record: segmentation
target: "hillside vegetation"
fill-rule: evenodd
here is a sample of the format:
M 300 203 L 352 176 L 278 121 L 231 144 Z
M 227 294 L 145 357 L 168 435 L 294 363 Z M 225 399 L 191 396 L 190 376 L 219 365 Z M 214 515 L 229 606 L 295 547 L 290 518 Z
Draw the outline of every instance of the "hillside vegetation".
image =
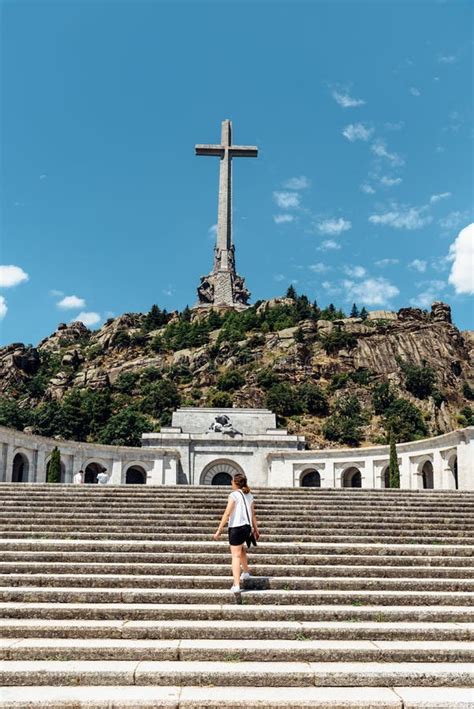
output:
M 449 305 L 434 303 L 431 312 L 408 308 L 393 312 L 368 313 L 354 306 L 349 317 L 332 305 L 323 310 L 290 287 L 286 297 L 261 302 L 244 311 L 166 312 L 154 305 L 147 314 L 127 314 L 108 320 L 100 330 L 90 331 L 80 322 L 58 325 L 58 330 L 35 347 L 16 343 L 0 349 L 0 424 L 48 436 L 112 444 L 139 445 L 141 434 L 170 424 L 172 411 L 179 406 L 268 407 L 278 415 L 278 424 L 305 435 L 310 447 L 353 446 L 386 443 L 392 430 L 397 441 L 413 440 L 474 424 L 474 341 L 471 333 L 462 333 L 452 324 Z

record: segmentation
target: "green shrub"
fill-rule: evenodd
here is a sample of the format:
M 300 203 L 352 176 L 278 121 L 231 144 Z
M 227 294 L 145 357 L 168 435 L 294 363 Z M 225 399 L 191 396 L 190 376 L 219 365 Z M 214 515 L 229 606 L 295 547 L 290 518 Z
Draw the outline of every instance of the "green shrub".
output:
M 353 349 L 357 344 L 357 338 L 353 335 L 342 330 L 337 329 L 328 334 L 320 336 L 320 340 L 323 347 L 327 354 L 331 354 L 337 352 L 341 349 Z
M 351 446 L 358 446 L 363 438 L 362 426 L 366 422 L 362 414 L 360 402 L 356 396 L 347 396 L 338 400 L 334 414 L 328 418 L 323 427 L 323 434 L 328 440 L 335 441 Z
M 217 381 L 217 388 L 221 391 L 234 391 L 241 388 L 245 383 L 245 378 L 242 373 L 237 370 L 228 370 L 220 376 Z
M 0 398 L 0 425 L 16 429 L 21 431 L 27 425 L 28 419 L 27 412 L 20 407 L 17 401 L 4 398 Z
M 303 413 L 303 405 L 295 388 L 288 384 L 281 382 L 272 386 L 267 393 L 266 398 L 266 403 L 267 407 L 278 415 L 284 417 Z
M 131 342 L 129 333 L 124 329 L 118 329 L 114 335 L 111 341 L 111 346 L 119 350 L 128 348 Z
M 458 420 L 461 425 L 466 426 L 474 426 L 474 409 L 468 406 L 461 408 L 458 416 Z
M 144 396 L 140 404 L 140 408 L 143 413 L 148 414 L 159 420 L 165 411 L 172 411 L 180 405 L 181 398 L 179 392 L 175 383 L 167 380 L 163 380 L 151 384 L 145 385 L 142 389 Z
M 280 382 L 278 376 L 270 369 L 266 368 L 259 371 L 256 377 L 258 386 L 264 389 L 269 389 Z
M 135 388 L 137 382 L 139 378 L 139 373 L 130 371 L 126 371 L 120 373 L 116 381 L 114 386 L 116 390 L 122 393 L 127 394 L 132 394 Z
M 217 391 L 214 389 L 209 389 L 207 396 L 207 404 L 212 407 L 219 408 L 232 408 L 233 402 L 231 394 L 227 392 L 221 391 Z
M 391 431 L 395 438 L 396 442 L 401 442 L 415 440 L 428 436 L 428 430 L 420 410 L 408 400 L 401 398 L 395 398 L 385 412 L 382 420 L 384 427 L 389 435 Z
M 131 407 L 128 407 L 111 416 L 105 427 L 103 428 L 99 437 L 99 441 L 104 444 L 126 446 L 140 446 L 142 433 L 150 432 L 154 429 L 148 418 Z
M 392 389 L 389 382 L 385 381 L 374 387 L 372 394 L 372 403 L 375 414 L 380 415 L 386 413 L 390 406 L 396 399 L 396 394 Z
M 161 311 L 157 305 L 152 305 L 151 309 L 144 317 L 142 327 L 145 333 L 158 329 L 166 325 L 170 317 L 166 310 Z
M 417 365 L 411 362 L 405 362 L 399 359 L 399 364 L 405 379 L 405 388 L 416 397 L 420 399 L 426 399 L 433 393 L 435 386 L 436 378 L 434 370 L 424 360 L 421 365 Z
M 329 406 L 327 397 L 324 391 L 318 386 L 311 382 L 307 382 L 299 386 L 297 390 L 299 399 L 301 402 L 304 412 L 313 415 L 323 416 L 328 414 Z
M 47 469 L 47 483 L 61 483 L 61 458 L 60 451 L 56 445 L 53 449 L 49 463 Z
M 463 385 L 463 395 L 466 399 L 470 400 L 474 400 L 474 390 L 466 381 Z

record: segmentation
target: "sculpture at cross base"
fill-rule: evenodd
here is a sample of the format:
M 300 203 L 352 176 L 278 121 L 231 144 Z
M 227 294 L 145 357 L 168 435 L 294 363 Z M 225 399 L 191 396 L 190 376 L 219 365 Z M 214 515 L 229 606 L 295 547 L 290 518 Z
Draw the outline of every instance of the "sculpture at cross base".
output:
M 237 157 L 258 157 L 258 148 L 254 146 L 241 146 L 232 144 L 232 125 L 230 120 L 224 120 L 222 124 L 221 145 L 195 145 L 196 155 L 215 156 L 220 158 L 219 194 L 218 205 L 218 218 L 213 270 L 209 275 L 201 277 L 201 282 L 197 290 L 198 294 L 198 302 L 193 308 L 205 308 L 216 306 L 243 309 L 247 307 L 250 293 L 245 286 L 244 278 L 237 274 L 235 264 L 235 248 L 232 235 L 232 158 Z

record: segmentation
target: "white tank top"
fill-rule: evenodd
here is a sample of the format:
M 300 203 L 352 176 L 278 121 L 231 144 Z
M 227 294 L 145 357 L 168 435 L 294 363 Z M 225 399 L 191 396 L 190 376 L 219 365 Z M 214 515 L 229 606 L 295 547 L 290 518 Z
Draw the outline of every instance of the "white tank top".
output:
M 237 527 L 249 524 L 249 518 L 251 525 L 252 515 L 252 508 L 253 496 L 250 492 L 246 494 L 235 489 L 229 496 L 229 500 L 234 500 L 235 505 L 229 519 L 228 527 Z M 246 504 L 248 512 L 248 516 L 244 505 Z

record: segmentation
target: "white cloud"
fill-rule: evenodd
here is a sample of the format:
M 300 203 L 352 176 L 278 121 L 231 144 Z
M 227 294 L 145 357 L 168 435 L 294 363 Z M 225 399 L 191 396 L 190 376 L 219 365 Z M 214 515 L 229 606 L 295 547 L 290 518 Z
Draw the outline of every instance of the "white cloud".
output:
M 449 254 L 449 258 L 453 261 L 448 280 L 458 294 L 474 294 L 474 223 L 472 223 L 462 229 L 453 243 L 450 247 Z
M 337 103 L 344 108 L 355 107 L 361 106 L 365 104 L 364 100 L 351 97 L 347 92 L 341 92 L 333 89 L 332 96 Z
M 55 297 L 60 297 L 64 295 L 64 292 L 56 289 L 52 289 L 49 291 L 49 295 Z
M 427 287 L 412 298 L 410 300 L 410 304 L 415 307 L 426 309 L 430 308 L 432 303 L 440 299 L 440 293 L 445 289 L 445 284 L 443 281 L 435 280 L 430 282 L 424 283 Z
M 468 211 L 452 211 L 445 217 L 439 220 L 438 222 L 443 229 L 447 231 L 453 231 L 457 229 L 468 219 L 469 213 Z
M 408 266 L 410 268 L 416 270 L 421 273 L 425 273 L 427 266 L 427 262 L 423 260 L 415 259 L 409 263 Z
M 411 87 L 410 90 L 410 94 L 417 97 L 421 95 L 421 93 L 419 89 L 415 87 Z
M 294 215 L 290 214 L 278 214 L 273 216 L 274 221 L 276 224 L 289 223 L 293 221 L 294 221 Z
M 80 312 L 77 316 L 72 319 L 72 321 L 78 321 L 82 322 L 85 326 L 91 326 L 97 324 L 101 321 L 101 317 L 99 313 L 95 312 Z
M 47 174 L 43 173 L 41 174 L 40 174 L 39 178 L 40 180 L 44 180 L 47 179 Z
M 441 200 L 448 198 L 452 196 L 452 192 L 443 192 L 445 193 L 433 194 L 430 198 L 430 203 L 435 203 Z
M 392 297 L 397 296 L 400 292 L 398 288 L 392 284 L 387 279 L 380 277 L 375 278 L 368 278 L 362 281 L 356 282 L 346 280 L 342 283 L 346 296 L 346 300 L 357 302 L 367 305 L 387 305 Z
M 392 153 L 387 150 L 386 144 L 383 140 L 379 139 L 372 144 L 371 149 L 374 154 L 378 157 L 384 158 L 388 160 L 393 166 L 401 166 L 404 164 L 404 160 L 396 153 Z
M 369 216 L 369 221 L 373 224 L 390 226 L 394 228 L 401 229 L 413 230 L 421 228 L 432 222 L 432 218 L 427 212 L 428 206 L 414 207 L 409 207 L 393 203 L 390 210 L 384 213 L 374 214 Z
M 439 56 L 438 54 L 438 62 L 441 64 L 452 64 L 457 62 L 458 58 L 456 55 L 444 55 L 440 54 Z
M 341 233 L 350 229 L 352 225 L 350 221 L 342 218 L 336 219 L 329 219 L 319 222 L 316 226 L 319 232 L 324 234 L 331 235 L 337 235 Z
M 11 265 L 0 265 L 0 287 L 12 287 L 18 285 L 23 282 L 27 281 L 29 278 L 28 274 L 21 268 L 17 266 Z
M 387 267 L 385 266 L 395 265 L 399 263 L 399 259 L 393 258 L 385 258 L 375 262 L 375 265 L 382 268 Z
M 381 184 L 388 187 L 394 186 L 398 185 L 402 183 L 402 178 L 398 177 L 397 178 L 393 178 L 383 175 L 380 179 Z
M 75 295 L 65 296 L 62 300 L 57 303 L 57 306 L 61 309 L 75 309 L 84 308 L 87 302 L 82 298 Z
M 363 278 L 366 274 L 366 270 L 364 267 L 360 266 L 345 266 L 344 268 L 344 272 L 349 276 L 355 278 Z
M 358 140 L 367 141 L 369 140 L 373 132 L 373 128 L 367 127 L 362 123 L 357 123 L 355 124 L 350 124 L 345 127 L 342 132 L 343 136 L 347 138 L 349 141 L 354 142 Z
M 309 179 L 305 176 L 300 176 L 298 177 L 293 177 L 288 179 L 284 184 L 284 188 L 291 190 L 299 190 L 308 188 L 310 185 Z
M 162 292 L 163 294 L 168 297 L 172 296 L 174 294 L 174 290 L 171 285 L 167 287 L 162 290 Z
M 0 320 L 1 320 L 6 316 L 8 309 L 6 301 L 4 297 L 0 295 Z
M 327 271 L 330 270 L 330 267 L 320 262 L 319 262 L 309 266 L 309 269 L 315 273 L 322 273 Z
M 360 186 L 360 189 L 363 193 L 368 194 L 375 194 L 375 190 L 373 187 L 366 183 L 365 183 Z
M 336 250 L 340 250 L 341 248 L 340 244 L 333 240 L 324 240 L 320 245 L 317 250 L 322 251 Z
M 277 282 L 282 282 L 287 280 L 287 277 L 283 274 L 275 274 L 273 277 L 273 279 Z
M 273 194 L 273 198 L 278 207 L 282 209 L 298 208 L 300 204 L 300 195 L 296 192 L 286 192 L 274 191 Z

